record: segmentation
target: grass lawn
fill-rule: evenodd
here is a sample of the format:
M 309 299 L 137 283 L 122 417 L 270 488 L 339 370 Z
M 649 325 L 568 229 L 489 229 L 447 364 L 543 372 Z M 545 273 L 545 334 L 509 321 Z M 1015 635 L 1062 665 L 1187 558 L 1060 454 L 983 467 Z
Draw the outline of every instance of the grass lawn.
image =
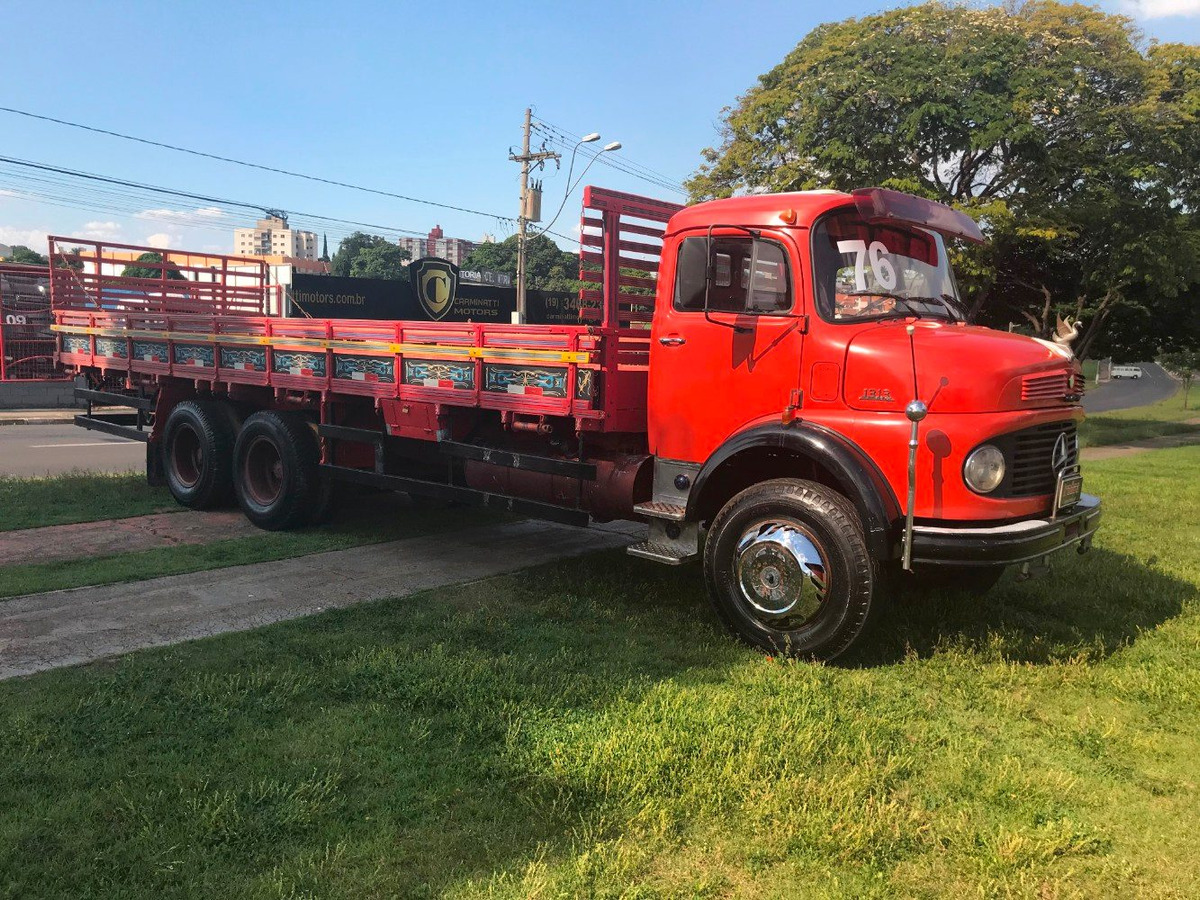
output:
M 876 639 L 838 667 L 771 661 L 726 639 L 701 601 L 700 576 L 608 553 L 504 577 L 0 684 L 0 894 L 12 896 L 446 897 L 1194 897 L 1200 895 L 1200 602 L 1200 446 L 1092 464 L 1087 487 L 1104 495 L 1108 511 L 1095 552 L 1066 558 L 1048 579 L 1020 584 L 1010 578 L 984 599 L 947 595 L 906 601 L 887 614 Z
M 63 475 L 39 478 L 18 478 L 0 475 L 0 532 L 43 526 L 128 517 L 178 509 L 177 505 L 165 487 L 150 487 L 142 473 L 129 473 L 117 475 L 78 472 Z
M 1177 434 L 1190 433 L 1200 434 L 1200 426 L 1184 424 L 1188 420 L 1200 418 L 1200 410 L 1195 408 L 1196 391 L 1192 393 L 1192 409 L 1183 409 L 1182 392 L 1153 404 L 1121 410 L 1088 415 L 1079 431 L 1081 446 L 1099 446 Z
M 173 546 L 78 559 L 0 567 L 0 599 L 38 592 L 126 581 L 137 581 L 162 576 L 274 560 L 462 528 L 464 510 L 410 505 L 400 496 L 388 493 L 354 492 L 354 499 L 345 504 L 348 508 L 320 527 L 291 532 L 257 532 L 249 536 L 205 544 Z M 475 512 L 470 520 L 473 525 L 502 519 L 500 513 Z M 50 507 L 57 509 L 61 498 L 33 480 L 36 489 L 51 500 Z M 106 490 L 106 476 L 96 476 Z M 168 493 L 167 502 L 175 505 Z

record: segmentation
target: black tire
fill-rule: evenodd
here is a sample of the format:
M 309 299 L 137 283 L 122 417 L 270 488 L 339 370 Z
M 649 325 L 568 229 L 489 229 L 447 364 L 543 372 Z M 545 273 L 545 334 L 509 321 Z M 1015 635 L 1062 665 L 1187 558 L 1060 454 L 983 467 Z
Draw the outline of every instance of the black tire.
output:
M 805 658 L 830 660 L 845 652 L 867 628 L 881 604 L 875 590 L 877 569 L 866 544 L 863 528 L 850 502 L 822 484 L 796 479 L 778 479 L 757 484 L 732 498 L 714 519 L 704 550 L 704 569 L 709 598 L 722 622 L 740 639 L 766 652 Z
M 226 405 L 218 401 L 184 401 L 173 407 L 165 425 L 162 446 L 162 464 L 165 481 L 176 502 L 193 509 L 208 509 L 229 504 L 233 497 L 233 451 L 236 435 L 236 423 Z
M 239 506 L 253 524 L 266 530 L 288 530 L 307 524 L 319 505 L 319 443 L 307 421 L 299 414 L 268 410 L 254 413 L 243 422 L 234 451 L 234 483 Z

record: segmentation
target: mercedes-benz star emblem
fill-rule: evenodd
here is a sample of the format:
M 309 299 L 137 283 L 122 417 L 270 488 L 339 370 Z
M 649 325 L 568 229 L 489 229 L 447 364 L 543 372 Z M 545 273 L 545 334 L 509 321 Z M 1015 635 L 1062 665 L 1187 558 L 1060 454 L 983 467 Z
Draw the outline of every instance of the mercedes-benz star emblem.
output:
M 1057 473 L 1067 466 L 1071 459 L 1073 451 L 1073 440 L 1071 435 L 1067 432 L 1062 432 L 1056 441 L 1053 449 L 1051 463 L 1053 471 Z

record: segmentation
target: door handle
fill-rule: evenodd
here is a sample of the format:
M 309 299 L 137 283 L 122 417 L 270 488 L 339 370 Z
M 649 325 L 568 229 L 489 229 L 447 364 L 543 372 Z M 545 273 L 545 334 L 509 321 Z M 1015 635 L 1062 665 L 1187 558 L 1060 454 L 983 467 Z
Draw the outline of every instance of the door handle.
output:
M 672 335 L 672 336 L 659 337 L 659 343 L 664 346 L 679 346 L 686 343 L 686 339 L 680 336 Z

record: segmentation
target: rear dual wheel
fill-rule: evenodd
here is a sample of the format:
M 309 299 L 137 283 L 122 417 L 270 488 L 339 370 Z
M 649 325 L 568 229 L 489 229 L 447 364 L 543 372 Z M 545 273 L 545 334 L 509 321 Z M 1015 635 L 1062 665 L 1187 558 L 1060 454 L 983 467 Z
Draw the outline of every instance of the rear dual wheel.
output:
M 299 414 L 268 410 L 257 412 L 246 419 L 238 435 L 233 454 L 234 485 L 239 505 L 252 524 L 267 530 L 288 530 L 319 520 L 327 514 L 332 501 L 332 489 L 322 485 L 319 472 L 320 454 L 318 440 L 307 420 Z
M 192 400 L 179 403 L 173 408 L 165 423 L 162 450 L 164 475 L 168 488 L 178 503 L 193 509 L 208 509 L 229 504 L 233 497 L 233 454 L 237 428 L 236 414 L 227 404 L 212 400 Z
M 865 631 L 881 603 L 883 591 L 878 589 L 879 567 L 871 557 L 861 523 L 851 503 L 822 484 L 796 479 L 777 479 L 755 485 L 732 498 L 714 519 L 704 550 L 704 571 L 710 599 L 721 621 L 739 638 L 765 651 L 784 655 L 829 660 L 845 652 Z

